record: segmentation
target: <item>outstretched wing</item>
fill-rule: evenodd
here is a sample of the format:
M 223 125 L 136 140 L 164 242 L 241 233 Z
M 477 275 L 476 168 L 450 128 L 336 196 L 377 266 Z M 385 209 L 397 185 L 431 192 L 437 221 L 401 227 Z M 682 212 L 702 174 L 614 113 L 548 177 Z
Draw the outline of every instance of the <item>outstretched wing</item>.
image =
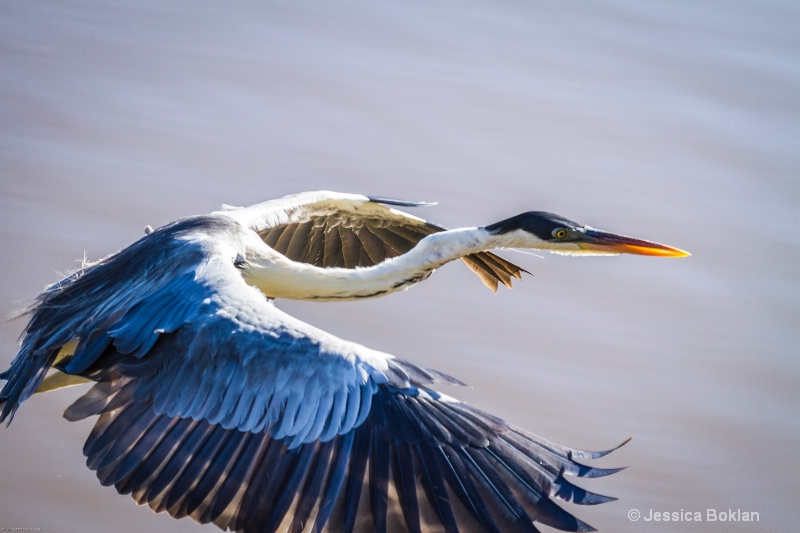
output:
M 341 267 L 350 268 L 370 266 L 407 252 L 426 236 L 445 230 L 442 227 L 383 204 L 411 207 L 431 204 L 324 191 L 316 191 L 294 195 L 244 208 L 232 209 L 225 212 L 258 233 L 268 245 L 291 260 L 308 263 L 321 267 Z M 510 288 L 514 277 L 521 280 L 522 268 L 490 252 L 467 255 L 462 260 L 491 290 L 496 291 L 499 282 Z
M 222 529 L 249 532 L 296 531 L 424 531 L 536 531 L 535 520 L 566 531 L 592 531 L 592 528 L 555 504 L 556 498 L 581 504 L 599 504 L 613 499 L 588 492 L 564 478 L 569 475 L 593 477 L 616 472 L 582 465 L 577 461 L 604 455 L 568 449 L 527 434 L 473 408 L 418 388 L 399 389 L 385 385 L 377 385 L 366 420 L 346 432 L 292 446 L 291 439 L 268 431 L 250 432 L 201 419 L 159 414 L 151 402 L 136 400 L 136 387 L 126 381 L 95 386 L 95 409 L 71 409 L 67 415 L 101 415 L 84 447 L 87 463 L 104 485 L 114 485 L 120 493 L 131 494 L 137 502 L 178 518 L 190 516 L 201 523 L 213 522 Z
M 231 224 L 220 217 L 199 217 L 170 225 L 48 290 L 34 310 L 21 351 L 2 378 L 8 380 L 0 396 L 6 402 L 0 418 L 5 419 L 35 389 L 53 362 L 62 371 L 91 378 L 97 383 L 64 413 L 70 421 L 100 415 L 84 447 L 87 463 L 104 483 L 156 510 L 241 532 L 332 530 L 419 531 L 432 527 L 446 531 L 536 531 L 535 520 L 568 531 L 590 531 L 590 527 L 554 503 L 558 499 L 589 505 L 610 500 L 575 486 L 565 476 L 595 477 L 617 471 L 588 467 L 579 462 L 608 452 L 587 453 L 550 443 L 428 388 L 436 382 L 457 382 L 448 376 L 339 339 L 279 312 L 261 293 L 243 283 L 232 255 L 210 253 L 202 242 L 186 238 L 196 231 L 225 233 Z M 57 356 L 63 345 L 78 338 L 74 353 Z

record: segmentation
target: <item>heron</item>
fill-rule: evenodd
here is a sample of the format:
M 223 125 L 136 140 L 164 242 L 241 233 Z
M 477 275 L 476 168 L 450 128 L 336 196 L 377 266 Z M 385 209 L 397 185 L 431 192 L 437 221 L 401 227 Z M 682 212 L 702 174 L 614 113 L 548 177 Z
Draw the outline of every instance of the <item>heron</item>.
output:
M 460 259 L 494 292 L 526 271 L 490 250 L 529 249 L 576 255 L 625 253 L 669 257 L 689 255 L 677 248 L 602 231 L 547 212 L 531 211 L 489 225 L 449 230 L 401 210 L 431 204 L 317 190 L 239 208 L 227 207 L 206 215 L 183 218 L 152 231 L 122 251 L 81 268 L 44 290 L 30 307 L 18 354 L 0 378 L 5 381 L 0 397 L 0 420 L 10 423 L 19 406 L 33 394 L 85 382 L 93 385 L 63 413 L 70 422 L 98 416 L 82 451 L 101 482 L 157 511 L 238 532 L 309 531 L 537 531 L 537 522 L 566 531 L 594 531 L 558 502 L 594 505 L 615 499 L 581 488 L 573 479 L 610 475 L 622 469 L 591 466 L 589 462 L 614 450 L 584 451 L 553 443 L 436 390 L 438 385 L 464 385 L 461 381 L 437 370 L 339 338 L 288 315 L 275 306 L 274 299 L 338 301 L 377 297 L 408 289 L 450 261 Z

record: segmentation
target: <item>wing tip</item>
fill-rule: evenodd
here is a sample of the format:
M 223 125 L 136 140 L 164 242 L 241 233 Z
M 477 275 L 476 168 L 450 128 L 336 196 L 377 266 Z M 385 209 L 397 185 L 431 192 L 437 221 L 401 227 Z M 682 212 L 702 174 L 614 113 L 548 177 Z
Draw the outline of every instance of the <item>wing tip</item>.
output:
M 528 271 L 509 261 L 491 252 L 480 252 L 468 255 L 461 258 L 462 262 L 476 274 L 486 287 L 490 289 L 493 293 L 497 293 L 500 282 L 508 289 L 513 289 L 512 279 L 522 280 L 524 274 L 531 274 Z
M 597 451 L 588 451 L 575 449 L 571 449 L 569 452 L 570 459 L 595 459 L 603 457 L 619 449 L 629 443 L 634 437 L 629 437 L 619 444 L 609 449 Z
M 371 202 L 388 205 L 392 205 L 406 207 L 429 207 L 438 205 L 438 202 L 418 201 L 410 201 L 378 196 L 369 196 L 368 194 L 367 199 Z

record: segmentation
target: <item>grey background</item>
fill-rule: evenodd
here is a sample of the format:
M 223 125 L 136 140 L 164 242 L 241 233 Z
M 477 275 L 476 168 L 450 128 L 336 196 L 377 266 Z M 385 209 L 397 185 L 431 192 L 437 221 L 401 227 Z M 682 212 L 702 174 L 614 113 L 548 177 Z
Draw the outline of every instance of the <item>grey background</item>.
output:
M 478 2 L 401 2 L 103 2 L 1 2 L 0 26 L 0 312 L 9 316 L 85 257 L 97 260 L 142 236 L 143 227 L 217 209 L 221 203 L 244 205 L 302 190 L 327 189 L 439 202 L 439 206 L 416 212 L 446 226 L 483 225 L 528 209 L 546 209 L 597 227 L 671 244 L 694 253 L 684 260 L 507 255 L 535 274 L 493 296 L 461 265 L 448 265 L 419 287 L 391 298 L 348 304 L 279 303 L 282 308 L 337 335 L 449 372 L 475 387 L 445 391 L 554 441 L 590 449 L 610 447 L 633 435 L 633 441 L 601 464 L 631 467 L 618 475 L 581 483 L 591 490 L 620 497 L 620 502 L 572 510 L 601 531 L 796 531 L 800 490 L 798 320 L 800 120 L 800 12 L 794 2 Z M 69 424 L 59 414 L 81 392 L 73 389 L 30 399 L 0 438 L 0 527 L 42 528 L 51 532 L 186 532 L 216 529 L 153 514 L 98 483 L 84 465 L 81 449 L 92 423 Z M 630 508 L 670 512 L 738 509 L 760 513 L 760 523 L 631 523 L 626 516 Z M 0 324 L 0 363 L 12 360 L 23 320 Z

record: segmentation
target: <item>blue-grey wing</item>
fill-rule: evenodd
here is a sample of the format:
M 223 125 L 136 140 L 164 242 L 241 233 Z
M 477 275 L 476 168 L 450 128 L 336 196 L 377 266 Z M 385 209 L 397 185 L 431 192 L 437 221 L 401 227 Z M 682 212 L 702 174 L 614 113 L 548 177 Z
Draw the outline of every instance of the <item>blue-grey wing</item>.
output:
M 136 391 L 136 398 L 151 401 L 157 413 L 205 419 L 232 428 L 258 432 L 266 430 L 303 442 L 342 431 L 365 420 L 377 384 L 392 381 L 404 386 L 411 376 L 388 356 L 342 340 L 298 321 L 276 309 L 259 291 L 243 282 L 233 259 L 211 252 L 200 242 L 192 241 L 191 235 L 212 233 L 222 241 L 226 231 L 236 231 L 237 223 L 218 217 L 197 217 L 164 228 L 115 255 L 68 278 L 47 290 L 34 308 L 18 355 L 1 377 L 7 381 L 0 395 L 2 420 L 11 416 L 21 402 L 36 390 L 51 365 L 67 374 L 80 375 L 101 382 L 127 378 L 132 384 L 125 390 Z M 75 352 L 58 356 L 63 346 L 77 340 Z M 325 413 L 315 416 L 314 406 L 334 414 L 323 420 Z M 342 401 L 348 410 L 339 409 Z
M 592 530 L 554 502 L 558 499 L 589 505 L 610 500 L 575 486 L 565 476 L 595 477 L 616 471 L 587 467 L 579 461 L 603 455 L 570 449 L 540 439 L 428 388 L 437 381 L 455 381 L 445 375 L 336 338 L 284 314 L 240 277 L 233 259 L 180 240 L 195 230 L 228 232 L 224 219 L 187 219 L 150 235 L 124 251 L 62 282 L 43 295 L 33 313 L 20 354 L 2 376 L 7 382 L 0 396 L 6 403 L 1 417 L 6 418 L 35 388 L 52 363 L 65 372 L 85 376 L 98 382 L 64 414 L 71 420 L 100 415 L 83 450 L 100 481 L 159 511 L 243 532 L 323 530 L 421 531 L 433 526 L 446 531 L 535 531 L 535 520 L 569 531 Z M 55 359 L 62 345 L 79 338 L 75 353 Z M 170 252 L 168 244 L 181 243 L 180 254 Z
M 202 523 L 213 522 L 221 528 L 244 532 L 321 530 L 420 531 L 433 527 L 446 531 L 536 531 L 534 520 L 568 531 L 591 531 L 590 527 L 554 503 L 556 498 L 581 504 L 594 504 L 611 500 L 579 488 L 564 477 L 570 475 L 592 477 L 615 472 L 581 465 L 578 460 L 597 457 L 602 453 L 583 453 L 543 441 L 461 403 L 440 400 L 426 392 L 380 385 L 373 398 L 369 414 L 363 423 L 328 440 L 310 441 L 294 447 L 268 432 L 259 433 L 230 429 L 208 421 L 156 413 L 153 406 L 118 391 L 101 415 L 83 450 L 103 485 L 114 485 L 120 493 L 131 494 L 137 502 L 179 518 L 187 515 Z

